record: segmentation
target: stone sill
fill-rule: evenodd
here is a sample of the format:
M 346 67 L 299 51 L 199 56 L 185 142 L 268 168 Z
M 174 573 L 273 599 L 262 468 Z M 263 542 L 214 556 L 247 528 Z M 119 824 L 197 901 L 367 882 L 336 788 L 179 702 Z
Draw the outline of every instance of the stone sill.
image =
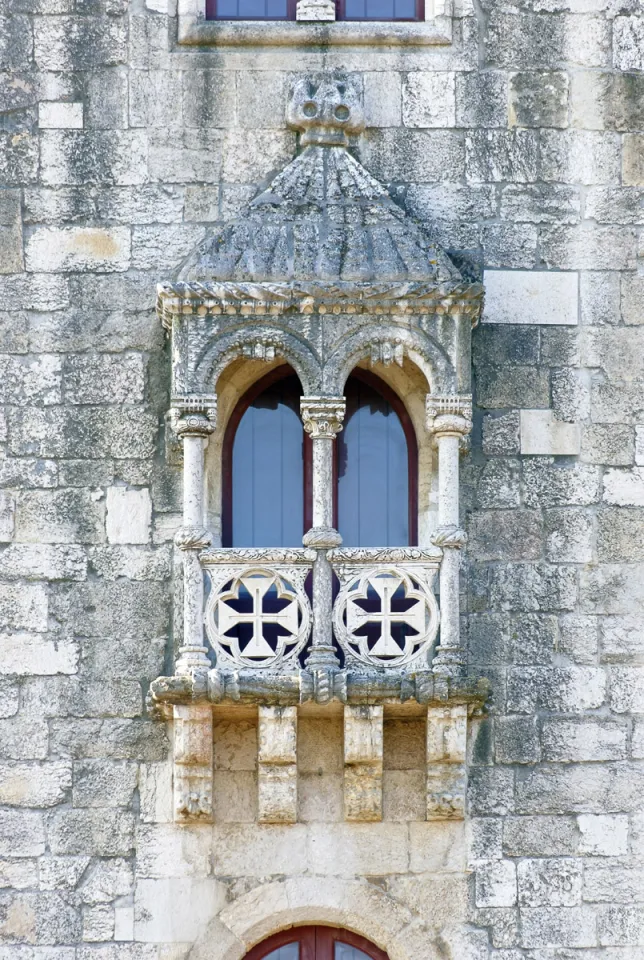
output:
M 408 46 L 449 45 L 452 41 L 452 17 L 444 14 L 435 16 L 423 22 L 362 22 L 304 23 L 292 21 L 208 21 L 201 15 L 179 15 L 177 40 L 179 44 L 197 46 L 363 46 L 367 45 Z

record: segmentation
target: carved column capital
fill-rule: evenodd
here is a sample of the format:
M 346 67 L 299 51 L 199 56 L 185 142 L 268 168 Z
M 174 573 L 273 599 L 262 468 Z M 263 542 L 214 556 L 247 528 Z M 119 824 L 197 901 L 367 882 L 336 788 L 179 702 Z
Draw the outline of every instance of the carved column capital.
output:
M 472 430 L 472 395 L 460 395 L 456 394 L 440 395 L 428 394 L 426 400 L 426 426 L 428 431 L 436 437 L 445 436 L 465 436 Z
M 312 439 L 333 439 L 342 429 L 346 406 L 345 398 L 341 396 L 326 397 L 322 396 L 301 397 L 300 404 L 300 410 L 305 432 L 311 435 Z
M 213 395 L 194 395 L 176 396 L 172 398 L 170 418 L 173 429 L 179 438 L 190 437 L 199 437 L 206 438 L 214 431 L 217 413 L 217 397 Z

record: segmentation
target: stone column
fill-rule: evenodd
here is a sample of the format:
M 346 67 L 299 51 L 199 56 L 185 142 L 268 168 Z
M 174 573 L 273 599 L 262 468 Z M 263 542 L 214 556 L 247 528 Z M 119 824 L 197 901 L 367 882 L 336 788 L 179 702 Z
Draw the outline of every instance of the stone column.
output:
M 341 537 L 333 525 L 333 445 L 336 435 L 340 432 L 345 413 L 345 397 L 310 396 L 301 398 L 300 408 L 305 431 L 312 437 L 312 469 L 313 525 L 303 538 L 304 545 L 318 550 L 313 572 L 313 629 L 312 646 L 305 665 L 314 675 L 316 701 L 326 703 L 332 696 L 332 671 L 340 665 L 333 646 L 332 631 L 332 568 L 325 551 L 341 544 Z
M 211 539 L 204 525 L 204 458 L 205 448 L 209 435 L 213 432 L 216 415 L 216 396 L 192 396 L 173 399 L 172 419 L 175 431 L 183 445 L 183 525 L 175 535 L 175 544 L 183 551 L 184 589 L 184 635 L 175 669 L 177 674 L 198 673 L 207 671 L 210 665 L 203 639 L 203 614 L 204 598 L 203 573 L 199 559 L 199 551 L 210 545 Z
M 345 819 L 349 821 L 380 821 L 382 817 L 383 739 L 383 705 L 352 706 L 344 705 L 344 801 Z
M 433 664 L 433 671 L 436 677 L 455 678 L 463 672 L 464 660 L 460 636 L 460 606 L 459 602 L 460 572 L 460 549 L 466 542 L 466 536 L 459 524 L 459 451 L 461 438 L 471 431 L 471 397 L 454 395 L 438 396 L 429 394 L 427 398 L 427 428 L 434 437 L 438 450 L 438 477 L 439 483 L 438 528 L 432 538 L 432 542 L 443 549 L 440 573 L 440 612 L 441 616 L 440 641 Z
M 294 823 L 297 819 L 297 706 L 276 707 L 259 705 L 258 737 L 258 821 L 265 823 Z

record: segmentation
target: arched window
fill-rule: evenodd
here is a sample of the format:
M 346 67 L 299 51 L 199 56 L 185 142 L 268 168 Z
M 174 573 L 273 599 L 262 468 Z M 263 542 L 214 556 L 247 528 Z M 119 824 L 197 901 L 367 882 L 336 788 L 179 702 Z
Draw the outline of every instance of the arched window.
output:
M 300 382 L 289 366 L 276 369 L 256 383 L 240 400 L 227 426 L 223 450 L 223 546 L 297 546 L 311 523 L 311 442 L 303 430 L 299 412 Z M 346 546 L 405 546 L 417 543 L 417 449 L 415 435 L 408 414 L 397 396 L 377 377 L 358 368 L 349 378 L 345 386 L 346 410 L 344 426 L 335 443 L 335 522 Z
M 274 935 L 252 948 L 246 956 L 245 960 L 388 960 L 387 954 L 365 938 L 340 928 L 320 926 L 304 926 L 289 929 Z

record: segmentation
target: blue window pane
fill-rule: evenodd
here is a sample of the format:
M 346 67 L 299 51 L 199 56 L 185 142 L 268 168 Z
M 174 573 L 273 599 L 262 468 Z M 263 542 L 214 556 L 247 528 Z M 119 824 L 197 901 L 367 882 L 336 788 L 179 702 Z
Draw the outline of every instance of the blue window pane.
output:
M 365 953 L 357 948 L 341 942 L 336 941 L 334 948 L 334 960 L 371 960 L 368 954 Z
M 286 0 L 267 0 L 266 7 L 266 14 L 268 18 L 285 18 L 287 15 L 287 4 Z
M 261 18 L 265 16 L 265 0 L 239 0 L 238 9 L 239 11 L 238 16 L 250 19 L 259 17 Z
M 345 10 L 345 14 L 348 19 L 363 19 L 365 16 L 365 0 L 346 0 Z
M 371 387 L 355 378 L 350 378 L 345 389 L 347 408 L 344 428 L 338 439 L 338 526 L 345 546 L 380 546 L 395 545 L 404 546 L 409 544 L 409 487 L 407 442 L 401 422 L 396 413 L 384 397 Z
M 367 19 L 393 19 L 394 13 L 394 0 L 367 0 Z
M 289 377 L 268 388 L 249 407 L 241 418 L 233 443 L 232 483 L 233 491 L 232 516 L 232 546 L 300 546 L 303 533 L 303 431 L 299 411 L 300 386 L 296 377 Z
M 298 960 L 299 954 L 299 945 L 297 942 L 291 943 L 277 949 L 266 955 L 265 960 Z

